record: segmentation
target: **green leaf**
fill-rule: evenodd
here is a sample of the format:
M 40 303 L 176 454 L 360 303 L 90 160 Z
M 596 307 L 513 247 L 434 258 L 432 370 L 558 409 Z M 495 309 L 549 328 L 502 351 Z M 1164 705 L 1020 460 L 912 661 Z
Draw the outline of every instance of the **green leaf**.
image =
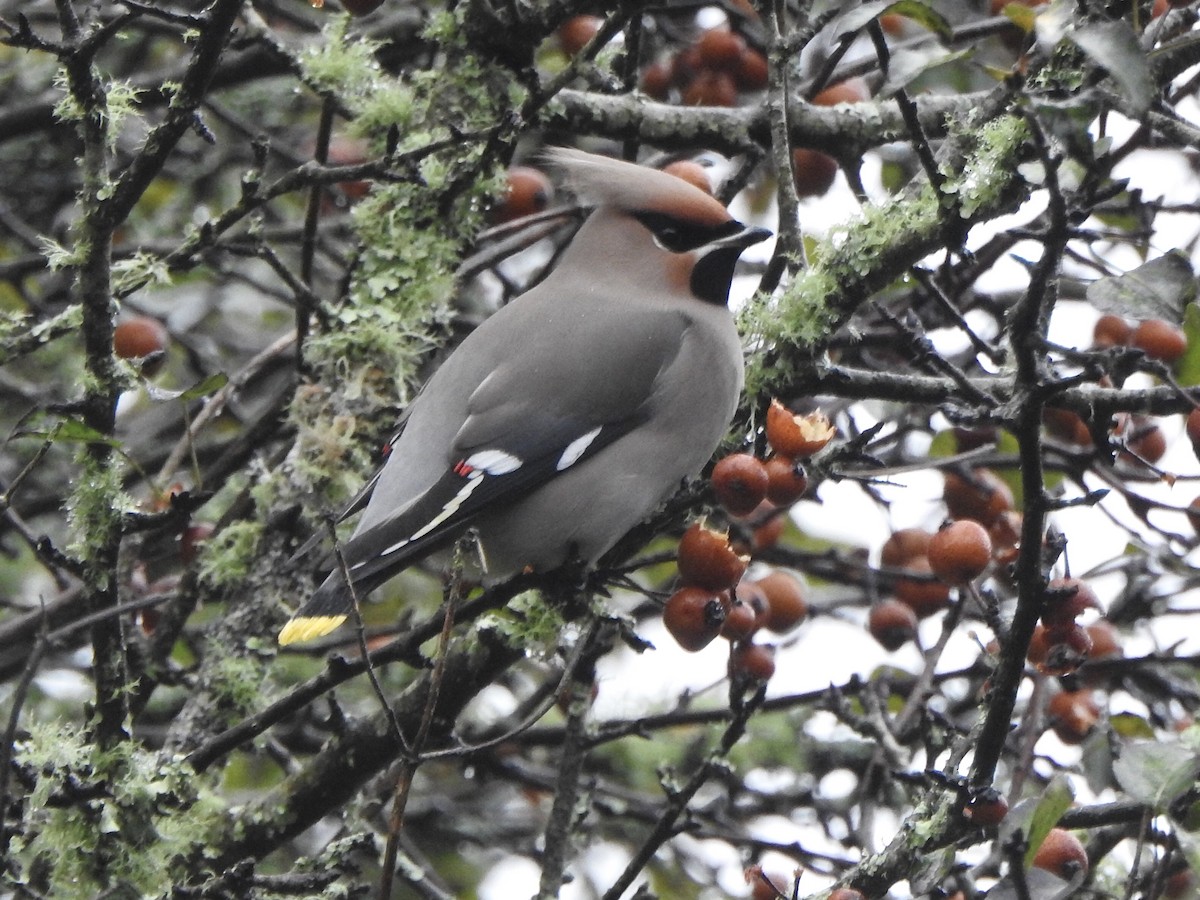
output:
M 1109 21 L 1087 25 L 1067 32 L 1066 37 L 1087 54 L 1095 64 L 1107 71 L 1116 83 L 1129 108 L 1122 111 L 1134 118 L 1141 118 L 1148 110 L 1154 98 L 1155 87 L 1146 56 L 1131 26 L 1125 21 Z
M 1186 256 L 1177 251 L 1171 251 L 1121 275 L 1098 279 L 1089 285 L 1086 291 L 1087 301 L 1098 309 L 1106 312 L 1138 319 L 1160 318 L 1173 323 L 1183 322 L 1186 307 L 1197 298 L 1196 274 Z
M 950 38 L 953 34 L 953 29 L 948 21 L 928 4 L 914 0 L 900 0 L 889 5 L 884 12 L 900 15 L 917 23 L 944 38 Z
M 1123 789 L 1134 799 L 1160 812 L 1190 788 L 1200 772 L 1200 757 L 1177 742 L 1165 743 L 1147 741 L 1130 744 L 1122 748 L 1121 755 L 1114 763 L 1114 774 Z
M 1024 860 L 1025 869 L 1030 868 L 1035 855 L 1051 829 L 1055 827 L 1065 812 L 1071 805 L 1074 799 L 1073 789 L 1068 779 L 1061 775 L 1056 775 L 1049 783 L 1038 801 L 1030 822 L 1027 837 L 1028 844 Z
M 1120 737 L 1132 739 L 1152 739 L 1155 735 L 1154 729 L 1145 718 L 1132 713 L 1119 713 L 1110 717 L 1109 721 L 1115 731 Z
M 1182 326 L 1187 340 L 1187 349 L 1182 358 L 1176 363 L 1176 378 L 1184 387 L 1200 384 L 1200 306 L 1194 303 L 1189 303 L 1185 309 Z
M 230 380 L 224 372 L 219 372 L 205 379 L 182 393 L 179 399 L 184 402 L 189 402 L 196 399 L 213 395 L 225 386 Z
M 18 431 L 13 434 L 12 438 L 36 438 L 53 442 L 93 444 L 103 444 L 115 448 L 120 446 L 120 442 L 77 420 L 68 418 L 60 421 L 54 428 L 47 431 Z

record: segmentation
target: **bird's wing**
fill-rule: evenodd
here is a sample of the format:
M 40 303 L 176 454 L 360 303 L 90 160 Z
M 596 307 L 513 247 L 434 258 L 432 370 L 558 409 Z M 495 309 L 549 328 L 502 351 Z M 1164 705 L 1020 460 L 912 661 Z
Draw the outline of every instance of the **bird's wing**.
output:
M 676 358 L 687 326 L 677 315 L 647 315 L 639 309 L 623 320 L 617 317 L 580 326 L 576 340 L 587 343 L 588 353 L 559 352 L 545 355 L 519 351 L 494 369 L 470 395 L 467 418 L 456 434 L 443 474 L 420 496 L 374 526 L 355 534 L 343 549 L 355 583 L 374 584 L 449 539 L 483 512 L 512 502 L 602 450 L 643 422 L 659 374 Z

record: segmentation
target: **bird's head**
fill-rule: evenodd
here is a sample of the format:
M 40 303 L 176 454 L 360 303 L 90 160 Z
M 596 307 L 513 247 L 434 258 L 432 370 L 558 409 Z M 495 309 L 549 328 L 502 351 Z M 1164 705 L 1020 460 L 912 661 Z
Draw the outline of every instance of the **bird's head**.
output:
M 549 160 L 564 173 L 570 186 L 582 201 L 596 208 L 571 247 L 572 255 L 579 254 L 604 277 L 634 279 L 648 287 L 657 284 L 708 303 L 726 306 L 733 269 L 742 250 L 771 236 L 769 231 L 741 223 L 714 197 L 680 178 L 663 171 L 573 149 L 556 148 L 547 152 Z

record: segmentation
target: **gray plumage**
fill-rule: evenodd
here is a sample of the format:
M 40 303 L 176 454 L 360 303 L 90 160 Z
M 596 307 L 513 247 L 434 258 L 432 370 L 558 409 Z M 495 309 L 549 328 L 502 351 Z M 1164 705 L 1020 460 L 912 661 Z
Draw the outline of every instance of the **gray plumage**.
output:
M 726 300 L 737 255 L 769 233 L 740 225 L 715 199 L 670 174 L 577 151 L 557 150 L 551 156 L 580 195 L 596 205 L 553 271 L 539 284 L 491 316 L 448 357 L 417 397 L 353 534 L 342 549 L 360 597 L 421 556 L 473 526 L 477 530 L 489 580 L 504 578 L 526 569 L 549 570 L 576 558 L 590 565 L 706 463 L 726 431 L 742 388 L 742 348 Z M 340 570 L 332 573 L 279 635 L 283 644 L 324 634 L 342 622 L 353 605 Z

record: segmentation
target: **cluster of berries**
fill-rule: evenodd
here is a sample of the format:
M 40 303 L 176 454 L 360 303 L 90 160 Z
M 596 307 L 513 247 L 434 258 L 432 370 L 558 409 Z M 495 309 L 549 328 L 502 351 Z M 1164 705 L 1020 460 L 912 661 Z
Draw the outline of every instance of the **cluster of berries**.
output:
M 744 579 L 751 547 L 732 544 L 728 533 L 711 529 L 701 521 L 690 526 L 679 543 L 678 562 L 681 586 L 668 600 L 664 608 L 664 624 L 680 646 L 691 651 L 700 650 L 720 635 L 731 642 L 730 675 L 734 679 L 766 680 L 775 672 L 773 647 L 752 642 L 755 634 L 762 629 L 782 635 L 799 625 L 809 614 L 803 586 L 798 577 L 779 569 L 753 581 Z M 725 457 L 715 465 L 711 478 L 713 492 L 729 516 L 745 521 L 753 527 L 756 547 L 777 537 L 787 507 L 800 500 L 809 485 L 802 461 L 826 446 L 837 431 L 822 413 L 796 416 L 776 400 L 772 402 L 766 418 L 766 438 L 773 452 L 765 461 L 747 452 Z

